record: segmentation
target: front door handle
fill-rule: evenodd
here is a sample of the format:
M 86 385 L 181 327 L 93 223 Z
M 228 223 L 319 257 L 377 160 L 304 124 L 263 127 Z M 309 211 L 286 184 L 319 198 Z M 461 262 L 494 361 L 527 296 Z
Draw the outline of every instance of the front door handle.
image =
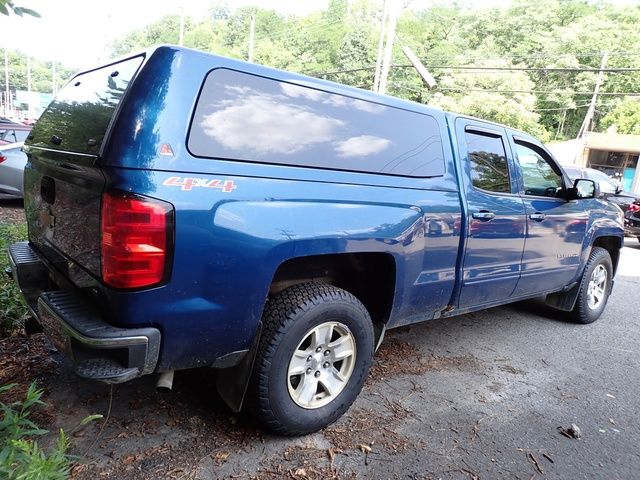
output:
M 491 220 L 495 217 L 495 213 L 488 211 L 484 210 L 480 210 L 482 211 L 472 213 L 472 217 L 475 219 L 483 221 L 487 221 Z
M 545 214 L 540 212 L 536 212 L 534 213 L 529 215 L 529 219 L 539 222 L 545 219 Z

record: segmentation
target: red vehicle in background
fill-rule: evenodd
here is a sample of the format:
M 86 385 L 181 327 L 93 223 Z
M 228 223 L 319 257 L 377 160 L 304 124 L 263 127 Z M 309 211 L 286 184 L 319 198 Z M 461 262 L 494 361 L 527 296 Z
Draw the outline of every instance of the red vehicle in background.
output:
M 624 218 L 624 222 L 625 234 L 629 236 L 636 236 L 640 242 L 640 200 L 636 200 L 630 204 L 625 212 Z

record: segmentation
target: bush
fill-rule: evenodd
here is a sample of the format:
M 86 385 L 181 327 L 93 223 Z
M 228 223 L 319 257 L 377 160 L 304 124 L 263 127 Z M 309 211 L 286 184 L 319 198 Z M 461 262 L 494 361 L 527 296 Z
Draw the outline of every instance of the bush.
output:
M 0 402 L 0 458 L 0 478 L 11 480 L 55 480 L 68 478 L 71 466 L 71 459 L 66 453 L 69 446 L 69 441 L 62 428 L 55 445 L 50 453 L 45 453 L 33 438 L 47 434 L 47 430 L 41 429 L 28 418 L 33 407 L 44 405 L 41 399 L 42 391 L 38 390 L 34 382 L 30 385 L 23 400 L 7 404 Z M 16 384 L 11 384 L 0 387 L 0 394 L 7 392 L 13 388 Z

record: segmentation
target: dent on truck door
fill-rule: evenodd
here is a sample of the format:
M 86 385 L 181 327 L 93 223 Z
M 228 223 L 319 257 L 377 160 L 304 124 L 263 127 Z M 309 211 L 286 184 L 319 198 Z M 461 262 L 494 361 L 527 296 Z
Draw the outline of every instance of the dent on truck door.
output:
M 538 145 L 514 138 L 513 143 L 522 177 L 521 193 L 527 213 L 527 234 L 522 263 L 522 272 L 515 294 L 519 295 L 532 294 L 562 288 L 574 278 L 580 263 L 580 255 L 588 221 L 588 215 L 581 202 L 576 200 L 568 201 L 558 196 L 563 186 L 561 171 L 553 159 Z
M 469 216 L 468 223 L 466 247 L 463 265 L 463 279 L 459 302 L 459 308 L 499 302 L 510 297 L 515 289 L 520 273 L 521 258 L 524 246 L 525 228 L 524 206 L 522 200 L 517 194 L 513 173 L 513 164 L 507 149 L 504 130 L 494 126 L 488 128 L 479 122 L 473 122 L 460 118 L 456 124 L 457 135 L 462 162 L 462 176 Z

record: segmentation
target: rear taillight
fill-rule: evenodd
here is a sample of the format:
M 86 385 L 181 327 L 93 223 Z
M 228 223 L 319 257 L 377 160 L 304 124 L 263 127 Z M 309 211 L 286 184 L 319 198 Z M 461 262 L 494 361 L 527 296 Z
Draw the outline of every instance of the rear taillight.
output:
M 1 163 L 7 160 L 7 157 L 3 155 L 0 155 L 0 163 Z
M 628 210 L 631 212 L 639 212 L 640 210 L 640 205 L 634 203 L 629 205 Z
M 173 206 L 166 202 L 130 194 L 109 192 L 102 195 L 101 228 L 102 232 L 101 243 L 102 277 L 105 284 L 115 288 L 129 289 L 153 286 L 166 280 L 170 264 L 173 246 Z

